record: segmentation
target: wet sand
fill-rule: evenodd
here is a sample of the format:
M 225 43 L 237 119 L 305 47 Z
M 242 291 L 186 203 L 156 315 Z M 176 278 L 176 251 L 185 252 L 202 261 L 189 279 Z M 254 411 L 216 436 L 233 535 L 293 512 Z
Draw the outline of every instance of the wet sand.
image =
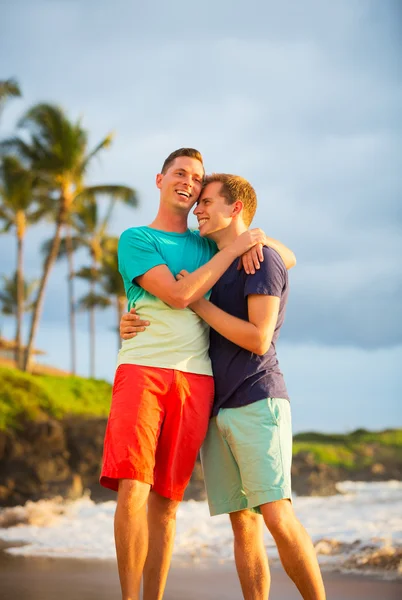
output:
M 0 600 L 120 600 L 118 579 L 115 561 L 99 561 L 29 557 L 14 557 L 0 552 Z M 195 563 L 187 566 L 174 564 L 171 570 L 165 595 L 165 600 L 243 600 L 233 565 L 212 565 L 208 563 Z M 396 600 L 402 598 L 402 581 L 385 581 L 365 576 L 345 575 L 332 572 L 324 572 L 328 600 Z M 301 600 L 298 593 L 281 568 L 273 568 L 270 600 Z

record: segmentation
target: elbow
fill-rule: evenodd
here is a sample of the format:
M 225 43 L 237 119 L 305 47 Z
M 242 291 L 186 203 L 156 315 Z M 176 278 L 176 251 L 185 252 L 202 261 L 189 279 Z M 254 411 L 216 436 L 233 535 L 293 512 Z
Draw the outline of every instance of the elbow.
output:
M 184 309 L 188 307 L 191 301 L 187 299 L 182 296 L 178 295 L 175 295 L 171 297 L 167 303 L 167 304 L 173 308 L 178 309 Z
M 266 353 L 268 349 L 261 345 L 257 345 L 251 350 L 253 354 L 255 354 L 259 356 L 263 356 Z
M 257 355 L 262 356 L 268 352 L 271 342 L 271 340 L 265 339 L 260 339 L 256 341 L 256 342 L 253 346 L 252 352 Z
M 291 259 L 289 265 L 289 269 L 290 269 L 296 266 L 297 262 L 296 257 L 294 253 L 292 253 Z

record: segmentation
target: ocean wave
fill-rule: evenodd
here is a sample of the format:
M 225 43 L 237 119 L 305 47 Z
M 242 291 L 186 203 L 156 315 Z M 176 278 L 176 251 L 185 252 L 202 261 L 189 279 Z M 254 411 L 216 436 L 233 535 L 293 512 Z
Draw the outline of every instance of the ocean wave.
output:
M 365 483 L 343 482 L 339 487 L 340 494 L 329 497 L 295 497 L 294 506 L 297 515 L 312 537 L 320 563 L 325 567 L 330 568 L 402 575 L 402 482 Z M 11 554 L 100 559 L 115 559 L 113 520 L 116 502 L 96 504 L 87 496 L 75 501 L 64 501 L 60 498 L 35 502 L 27 502 L 25 506 L 3 509 L 0 513 L 0 538 L 10 545 L 20 543 L 25 544 L 7 549 Z M 206 502 L 187 501 L 181 504 L 178 511 L 176 540 L 174 550 L 174 558 L 184 561 L 198 561 L 212 558 L 223 562 L 233 560 L 233 540 L 231 527 L 227 515 L 210 518 Z M 270 560 L 279 560 L 271 535 L 266 531 L 264 540 Z

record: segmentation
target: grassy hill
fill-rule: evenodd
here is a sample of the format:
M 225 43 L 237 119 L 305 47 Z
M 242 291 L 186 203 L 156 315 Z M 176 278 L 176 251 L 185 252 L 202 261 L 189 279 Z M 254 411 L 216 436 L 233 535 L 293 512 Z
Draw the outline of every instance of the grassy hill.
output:
M 81 416 L 106 417 L 108 413 L 111 399 L 111 385 L 106 381 L 86 379 L 78 377 L 68 377 L 49 375 L 30 375 L 11 368 L 0 367 L 0 430 L 17 428 L 25 421 L 32 421 L 45 420 L 51 417 L 58 419 L 68 416 Z
M 312 462 L 319 463 L 352 471 L 369 467 L 385 463 L 396 462 L 402 465 L 402 429 L 387 430 L 380 432 L 372 432 L 360 429 L 348 434 L 322 434 L 313 432 L 299 434 L 294 437 L 293 454 L 296 456 L 305 454 L 310 455 Z

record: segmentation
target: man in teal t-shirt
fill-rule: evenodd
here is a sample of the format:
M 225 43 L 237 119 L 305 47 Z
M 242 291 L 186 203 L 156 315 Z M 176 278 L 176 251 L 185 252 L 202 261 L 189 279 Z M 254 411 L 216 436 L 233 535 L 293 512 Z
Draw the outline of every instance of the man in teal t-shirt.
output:
M 209 242 L 187 228 L 187 216 L 202 190 L 204 170 L 201 154 L 193 149 L 184 148 L 174 152 L 166 159 L 155 181 L 160 193 L 160 203 L 157 216 L 150 226 L 129 229 L 122 234 L 118 247 L 119 265 L 130 306 L 135 305 L 152 323 L 142 337 L 125 341 L 119 355 L 110 413 L 105 437 L 101 484 L 118 492 L 115 520 L 115 542 L 123 600 L 137 600 L 143 575 L 144 600 L 158 600 L 162 598 L 173 549 L 176 511 L 192 472 L 197 455 L 206 433 L 213 400 L 213 379 L 208 353 L 208 332 L 206 324 L 188 308 L 189 304 L 205 295 L 235 259 L 259 244 L 259 250 L 253 254 L 251 271 L 267 239 L 261 230 L 252 229 L 219 253 Z M 182 281 L 176 281 L 177 270 L 185 268 L 193 272 Z

